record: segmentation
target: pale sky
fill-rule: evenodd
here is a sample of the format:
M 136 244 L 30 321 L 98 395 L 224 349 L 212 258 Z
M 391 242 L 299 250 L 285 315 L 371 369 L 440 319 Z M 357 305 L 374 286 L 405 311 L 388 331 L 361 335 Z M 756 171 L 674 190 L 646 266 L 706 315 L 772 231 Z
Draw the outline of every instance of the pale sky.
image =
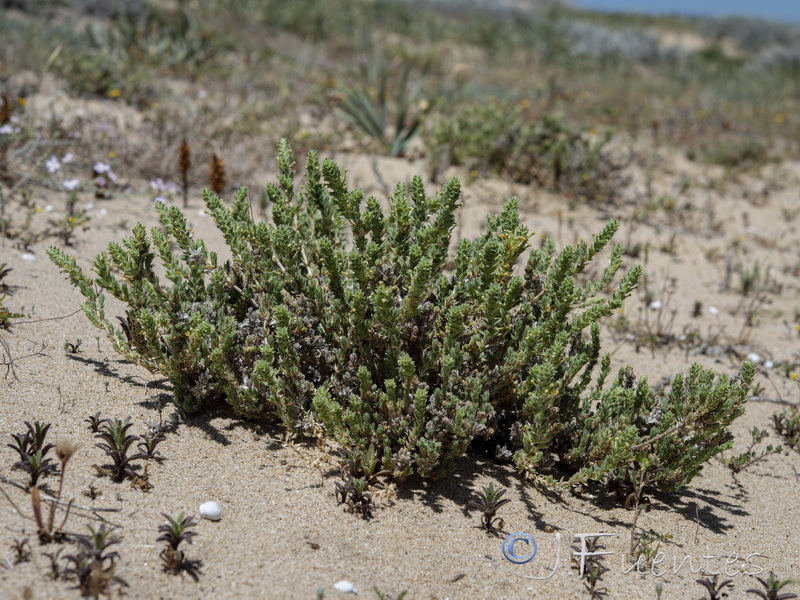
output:
M 757 17 L 779 21 L 790 21 L 800 24 L 800 0 L 637 0 L 570 0 L 573 5 L 581 7 L 602 10 L 625 11 L 653 13 L 677 13 L 707 16 L 719 16 L 736 15 Z

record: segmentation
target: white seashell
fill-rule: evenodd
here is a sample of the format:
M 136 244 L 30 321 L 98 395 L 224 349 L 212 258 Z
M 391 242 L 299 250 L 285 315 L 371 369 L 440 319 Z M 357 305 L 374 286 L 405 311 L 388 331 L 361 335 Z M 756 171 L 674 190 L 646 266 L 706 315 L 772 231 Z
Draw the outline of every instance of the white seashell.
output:
M 334 589 L 341 592 L 357 594 L 357 591 L 353 583 L 346 580 L 341 580 L 333 585 Z
M 747 355 L 747 359 L 751 362 L 756 364 L 760 363 L 762 359 L 760 355 L 754 352 L 752 352 Z
M 214 521 L 220 520 L 221 516 L 221 511 L 219 506 L 215 501 L 210 501 L 204 503 L 200 505 L 199 510 L 201 517 Z

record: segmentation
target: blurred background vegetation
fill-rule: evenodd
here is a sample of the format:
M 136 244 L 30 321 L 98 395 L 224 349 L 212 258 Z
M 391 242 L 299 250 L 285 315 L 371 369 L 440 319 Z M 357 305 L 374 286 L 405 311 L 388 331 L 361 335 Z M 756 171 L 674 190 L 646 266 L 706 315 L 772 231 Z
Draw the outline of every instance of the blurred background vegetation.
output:
M 800 87 L 800 27 L 756 20 L 667 17 L 590 12 L 557 1 L 377 0 L 240 0 L 178 0 L 173 2 L 74 0 L 4 0 L 0 21 L 0 90 L 16 112 L 22 112 L 27 98 L 38 93 L 49 76 L 73 97 L 103 99 L 128 106 L 144 114 L 143 139 L 127 148 L 129 168 L 144 176 L 162 176 L 167 167 L 174 173 L 174 152 L 184 137 L 211 150 L 229 149 L 232 181 L 242 181 L 268 157 L 276 139 L 287 136 L 298 154 L 311 147 L 326 151 L 354 148 L 392 155 L 429 157 L 432 177 L 448 164 L 463 164 L 478 171 L 495 171 L 520 181 L 545 180 L 558 189 L 565 179 L 553 147 L 567 143 L 566 155 L 589 156 L 569 186 L 589 198 L 579 178 L 592 176 L 597 163 L 605 174 L 610 167 L 591 153 L 611 135 L 630 141 L 644 139 L 682 151 L 690 160 L 744 170 L 774 159 L 798 158 Z M 541 122 L 557 133 L 544 141 L 550 174 L 520 173 L 520 144 L 537 143 L 526 137 Z M 470 137 L 470 118 L 491 120 L 491 127 L 473 123 L 481 138 Z M 494 109 L 496 118 L 481 117 L 475 106 Z

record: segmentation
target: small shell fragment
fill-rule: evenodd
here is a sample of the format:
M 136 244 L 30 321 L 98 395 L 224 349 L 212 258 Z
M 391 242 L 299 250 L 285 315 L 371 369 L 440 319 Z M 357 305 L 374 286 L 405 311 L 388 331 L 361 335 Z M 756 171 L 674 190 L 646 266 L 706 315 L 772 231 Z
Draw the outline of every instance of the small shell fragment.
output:
M 346 580 L 341 580 L 333 585 L 334 589 L 335 589 L 341 592 L 357 594 L 357 591 L 353 583 Z
M 221 511 L 219 506 L 215 501 L 210 501 L 204 503 L 200 505 L 199 510 L 201 517 L 214 521 L 220 520 L 221 516 Z

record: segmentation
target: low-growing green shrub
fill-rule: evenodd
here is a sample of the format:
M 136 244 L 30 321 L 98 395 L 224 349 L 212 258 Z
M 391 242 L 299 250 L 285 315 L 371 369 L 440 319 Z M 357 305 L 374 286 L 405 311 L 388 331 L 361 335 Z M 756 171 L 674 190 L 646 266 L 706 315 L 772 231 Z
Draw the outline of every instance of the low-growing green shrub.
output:
M 613 157 L 608 147 L 612 134 L 607 131 L 596 136 L 570 128 L 559 116 L 547 116 L 532 120 L 525 117 L 519 107 L 513 108 L 497 103 L 468 104 L 450 116 L 442 117 L 425 136 L 431 164 L 435 170 L 448 165 L 462 165 L 482 173 L 495 173 L 525 184 L 532 183 L 570 195 L 574 200 L 611 201 L 616 196 L 623 181 L 620 171 L 624 165 L 618 157 Z
M 304 186 L 295 188 L 294 160 L 285 141 L 280 143 L 278 184 L 267 184 L 265 193 L 271 204 L 271 223 L 253 221 L 246 190 L 239 190 L 230 209 L 208 189 L 203 197 L 230 250 L 231 260 L 222 261 L 193 235 L 180 208 L 156 203 L 162 225 L 148 231 L 139 223 L 121 244 L 113 243 L 94 261 L 95 278 L 90 278 L 69 255 L 52 246 L 47 253 L 87 298 L 82 308 L 93 324 L 105 330 L 119 353 L 171 380 L 177 405 L 195 412 L 225 401 L 239 414 L 252 417 L 274 414 L 291 433 L 322 431 L 353 453 L 372 456 L 370 472 L 386 468 L 394 477 L 442 475 L 476 438 L 482 438 L 529 477 L 551 482 L 555 467 L 566 471 L 572 483 L 600 480 L 672 490 L 688 482 L 709 458 L 731 446 L 728 424 L 741 414 L 755 368 L 747 362 L 734 380 L 693 365 L 687 376 L 677 375 L 668 390 L 652 390 L 628 368 L 609 380 L 610 357 L 600 358 L 600 320 L 621 306 L 641 276 L 637 265 L 618 278 L 623 248 L 612 247 L 606 267 L 590 277 L 588 266 L 608 244 L 618 225 L 612 221 L 591 241 L 557 251 L 551 238 L 531 252 L 521 276 L 514 271 L 532 235 L 520 221 L 516 198 L 508 201 L 500 214 L 488 218 L 484 235 L 458 243 L 451 263 L 450 243 L 460 196 L 458 180 L 449 180 L 431 197 L 419 176 L 395 189 L 385 211 L 377 200 L 349 187 L 338 165 L 309 152 Z M 121 328 L 115 327 L 105 312 L 105 291 L 128 305 Z M 167 282 L 156 276 L 155 259 L 162 261 Z

